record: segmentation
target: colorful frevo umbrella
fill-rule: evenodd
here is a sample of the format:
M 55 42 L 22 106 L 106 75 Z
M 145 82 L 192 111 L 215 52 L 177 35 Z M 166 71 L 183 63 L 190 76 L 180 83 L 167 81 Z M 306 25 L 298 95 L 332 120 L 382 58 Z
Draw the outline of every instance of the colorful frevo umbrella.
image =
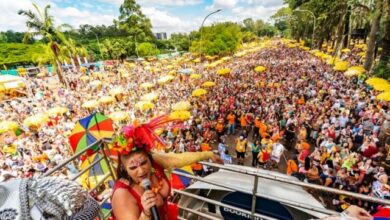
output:
M 97 141 L 106 138 L 111 138 L 114 133 L 113 124 L 111 119 L 99 113 L 95 113 L 79 120 L 76 124 L 69 138 L 70 145 L 72 146 L 74 153 L 78 153 L 92 144 Z M 92 148 L 93 151 L 97 149 Z
M 104 175 L 109 172 L 109 168 L 108 165 L 104 159 L 98 162 L 85 173 L 89 177 L 93 176 L 97 176 Z M 103 154 L 99 153 L 95 153 L 87 158 L 87 159 L 83 161 L 80 167 L 81 170 L 83 170 L 87 168 L 93 163 L 97 161 L 103 157 Z
M 111 203 L 107 202 L 106 202 L 102 204 L 101 207 L 101 211 L 103 215 L 103 216 L 107 216 L 111 211 L 112 209 Z
M 88 169 L 88 171 L 87 171 L 80 176 L 77 180 L 83 187 L 90 189 L 94 188 L 105 176 L 106 174 L 110 172 L 110 168 L 108 163 L 103 159 L 102 159 L 104 155 L 101 153 L 97 152 L 88 157 L 84 160 L 80 166 L 80 170 L 83 170 Z M 104 181 L 109 183 L 113 179 L 109 177 L 109 178 Z M 91 167 L 90 167 L 92 163 L 96 163 Z
M 171 184 L 172 188 L 180 190 L 185 188 L 189 186 L 191 182 L 191 178 L 190 178 L 172 173 L 171 174 Z M 190 175 L 194 175 L 191 166 L 185 166 L 185 167 L 173 169 L 175 171 Z

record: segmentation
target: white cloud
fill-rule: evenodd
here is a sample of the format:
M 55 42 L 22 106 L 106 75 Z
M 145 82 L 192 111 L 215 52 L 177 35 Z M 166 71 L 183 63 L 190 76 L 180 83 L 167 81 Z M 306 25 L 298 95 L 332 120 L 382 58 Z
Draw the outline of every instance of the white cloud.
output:
M 1 9 L 0 18 L 0 30 L 3 31 L 10 30 L 21 31 L 26 29 L 24 22 L 25 20 L 23 17 L 17 14 L 18 10 L 23 9 L 30 8 L 32 3 L 28 0 L 17 0 L 19 1 L 11 0 L 1 0 L 0 3 L 0 11 Z
M 278 6 L 283 5 L 284 0 L 241 0 L 240 3 L 245 4 L 252 6 L 256 6 L 254 5 L 267 7 Z
M 41 9 L 47 4 L 51 4 L 50 14 L 54 16 L 55 25 L 59 25 L 65 23 L 72 25 L 75 28 L 82 24 L 100 25 L 104 24 L 107 25 L 112 24 L 113 19 L 117 17 L 112 14 L 105 14 L 100 12 L 96 12 L 96 9 L 91 9 L 87 7 L 83 10 L 73 7 L 69 7 L 61 8 L 54 3 L 48 0 L 41 0 L 38 5 Z M 30 0 L 0 0 L 0 10 L 4 13 L 0 13 L 0 31 L 10 30 L 19 31 L 26 31 L 27 29 L 25 24 L 26 20 L 26 17 L 17 14 L 18 10 L 22 9 L 26 10 L 31 9 L 34 13 L 36 9 L 33 9 L 32 4 Z
M 143 1 L 138 1 L 140 4 L 145 5 L 147 4 L 152 5 L 161 5 L 178 6 L 183 6 L 196 5 L 202 3 L 202 0 L 141 0 Z
M 212 5 L 206 7 L 206 10 L 212 11 L 211 10 L 223 9 L 227 9 L 235 7 L 238 2 L 238 0 L 214 0 Z
M 173 6 L 181 6 L 194 5 L 202 3 L 202 0 L 137 0 L 137 3 L 141 5 L 142 6 L 156 6 L 161 5 L 166 6 L 164 5 Z M 123 0 L 98 0 L 98 1 L 115 5 L 120 5 L 125 1 Z
M 67 1 L 71 2 L 74 0 L 0 0 L 0 31 L 10 30 L 19 31 L 26 31 L 25 21 L 25 17 L 17 14 L 18 10 L 23 9 L 30 9 L 34 10 L 32 6 L 32 1 L 38 2 L 39 7 L 43 8 L 47 4 L 51 4 L 50 14 L 54 16 L 56 26 L 65 22 L 77 28 L 82 24 L 101 25 L 111 25 L 113 20 L 117 18 L 120 10 L 114 10 L 125 0 L 97 0 L 101 2 L 111 3 L 108 5 L 104 5 L 100 3 L 95 5 L 84 2 L 80 3 L 83 7 L 70 6 L 61 8 L 59 2 Z M 192 5 L 201 4 L 203 0 L 137 0 L 141 5 L 142 12 L 151 19 L 154 32 L 165 32 L 169 33 L 176 32 L 187 32 L 198 29 L 204 17 L 190 14 L 183 16 L 176 15 L 171 7 L 169 12 L 165 10 L 167 5 L 176 6 L 184 6 L 191 7 Z M 213 3 L 205 8 L 208 10 L 223 9 L 223 11 L 210 17 L 207 21 L 205 25 L 209 25 L 216 22 L 231 21 L 239 22 L 246 18 L 261 19 L 265 20 L 283 6 L 283 0 L 213 0 Z M 195 15 L 200 13 L 194 10 Z M 207 14 L 204 10 L 201 14 Z M 181 10 L 179 8 L 174 10 Z
M 182 19 L 178 17 L 171 15 L 167 12 L 165 11 L 159 10 L 153 7 L 145 7 L 143 8 L 142 9 L 143 13 L 151 20 L 154 32 L 165 32 L 169 33 L 178 32 L 187 32 L 192 30 L 199 26 L 200 22 L 199 19 L 191 19 L 193 20 L 186 19 Z

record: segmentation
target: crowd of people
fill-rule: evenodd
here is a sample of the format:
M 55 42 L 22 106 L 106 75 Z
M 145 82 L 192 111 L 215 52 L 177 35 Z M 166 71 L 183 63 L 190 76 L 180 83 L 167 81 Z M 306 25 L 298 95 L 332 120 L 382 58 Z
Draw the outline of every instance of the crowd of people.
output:
M 95 74 L 94 69 L 86 73 L 70 70 L 66 74 L 70 85 L 69 89 L 61 86 L 52 78 L 29 78 L 27 87 L 31 89 L 32 96 L 1 103 L 0 120 L 17 121 L 22 127 L 14 134 L 6 133 L 2 135 L 0 151 L 0 173 L 2 180 L 12 177 L 27 177 L 39 175 L 70 157 L 73 153 L 67 139 L 77 120 L 97 111 L 107 115 L 116 111 L 124 111 L 129 115 L 125 121 L 115 123 L 117 130 L 123 125 L 135 119 L 146 121 L 154 116 L 170 113 L 172 105 L 181 101 L 191 102 L 191 117 L 185 121 L 183 129 L 168 129 L 160 134 L 167 142 L 168 151 L 180 152 L 193 152 L 215 149 L 226 163 L 230 163 L 272 169 L 285 164 L 285 172 L 305 181 L 382 198 L 390 198 L 390 188 L 388 184 L 389 164 L 389 155 L 390 115 L 388 103 L 376 100 L 377 92 L 356 77 L 346 77 L 340 72 L 333 71 L 332 66 L 315 56 L 299 47 L 290 47 L 278 41 L 272 41 L 269 45 L 259 51 L 230 59 L 217 68 L 207 68 L 196 62 L 182 62 L 184 58 L 176 58 L 175 69 L 190 69 L 202 75 L 200 79 L 191 78 L 189 74 L 175 73 L 172 81 L 159 84 L 158 79 L 171 71 L 166 67 L 173 62 L 164 61 L 141 62 L 131 66 L 119 64 L 101 74 Z M 68 111 L 63 114 L 53 115 L 43 124 L 33 129 L 23 124 L 23 120 L 28 116 L 44 112 L 56 106 L 66 107 Z M 120 86 L 125 92 L 114 96 L 115 102 L 84 109 L 82 104 L 89 100 L 97 100 L 101 97 L 109 95 L 111 90 Z M 344 209 L 353 203 L 369 210 L 373 208 L 372 204 L 341 197 L 329 202 L 339 209 Z M 152 109 L 144 110 L 135 107 L 141 96 L 152 91 L 159 96 Z M 194 89 L 200 88 L 205 81 L 215 82 L 215 86 L 209 87 L 206 95 L 195 97 L 191 94 Z M 78 172 L 77 164 L 73 164 L 56 175 L 70 177 Z M 359 61 L 353 53 L 345 53 L 342 58 L 349 61 L 351 65 L 358 65 Z M 198 163 L 191 166 L 196 174 L 203 175 L 209 171 Z M 216 74 L 216 70 L 221 67 L 230 69 L 230 73 L 224 76 Z M 153 88 L 144 88 L 139 85 L 146 82 L 153 84 Z M 257 72 L 253 69 L 258 66 L 263 66 L 267 69 L 263 72 Z M 99 79 L 102 84 L 90 83 Z

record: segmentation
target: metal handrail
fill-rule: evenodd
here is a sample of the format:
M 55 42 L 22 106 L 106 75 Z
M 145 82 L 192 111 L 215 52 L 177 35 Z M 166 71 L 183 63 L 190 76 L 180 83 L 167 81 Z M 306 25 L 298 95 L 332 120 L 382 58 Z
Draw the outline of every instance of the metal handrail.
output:
M 86 172 L 98 163 L 104 159 L 104 157 L 102 157 L 92 163 L 87 167 L 71 178 L 71 180 L 75 181 L 73 180 L 75 180 Z
M 89 193 L 93 192 L 95 190 L 101 185 L 103 184 L 105 180 L 111 176 L 111 175 L 112 174 L 108 173 L 106 174 L 105 174 L 101 180 L 94 186 L 96 187 L 93 187 L 93 188 L 89 190 Z
M 95 151 L 100 150 L 103 154 L 103 156 L 97 160 L 92 162 L 89 166 L 82 170 L 70 179 L 74 181 L 97 164 L 103 160 L 107 163 L 109 170 L 109 172 L 103 176 L 103 177 L 93 188 L 89 190 L 89 193 L 96 190 L 99 187 L 110 177 L 114 180 L 115 180 L 115 176 L 112 169 L 111 164 L 106 155 L 105 154 L 104 149 L 106 145 L 106 141 L 104 140 L 98 140 L 87 147 L 66 160 L 52 169 L 49 170 L 41 176 L 46 177 L 51 175 L 57 171 L 65 167 L 66 167 L 66 165 L 75 160 L 83 154 L 92 148 L 98 146 L 99 149 Z M 106 220 L 111 214 L 111 212 L 108 212 L 107 214 L 103 216 L 99 215 L 99 219 Z M 111 198 L 109 197 L 108 197 L 104 199 L 98 204 L 102 205 L 105 202 Z
M 257 193 L 254 195 L 264 198 L 269 199 L 275 201 L 281 202 L 285 204 L 313 211 L 319 212 L 325 214 L 331 215 L 333 214 L 337 214 L 337 212 L 329 210 L 324 208 L 320 208 L 299 203 L 293 202 L 289 200 L 284 199 L 277 197 L 268 196 Z M 213 181 L 207 180 L 204 178 L 192 175 L 186 174 L 182 172 L 174 171 L 172 171 L 172 173 L 196 180 L 220 187 L 223 188 L 234 191 L 236 191 L 248 194 L 252 194 L 253 192 L 239 188 L 230 187 Z
M 84 149 L 79 152 L 66 160 L 65 161 L 44 173 L 42 176 L 45 177 L 49 176 L 60 169 L 64 167 L 69 163 L 79 157 L 83 154 L 88 150 L 94 147 L 98 144 L 102 144 L 102 141 L 100 140 L 97 141 L 88 146 Z
M 251 212 L 252 211 L 250 211 L 233 206 L 217 201 L 200 196 L 196 195 L 195 194 L 179 190 L 174 189 L 172 190 L 175 194 L 176 193 L 186 196 L 209 203 L 214 205 L 223 207 L 227 208 L 244 213 L 248 215 L 256 217 L 261 219 L 270 220 L 276 220 L 276 219 L 271 217 L 256 213 L 253 216 Z
M 215 217 L 208 214 L 203 213 L 196 210 L 195 210 L 181 206 L 178 206 L 178 208 L 185 211 L 190 212 L 197 215 L 208 219 L 215 220 L 220 220 L 220 218 Z
M 206 162 L 200 162 L 201 164 L 222 169 L 249 175 L 260 177 L 266 179 L 272 180 L 289 184 L 319 190 L 335 194 L 344 195 L 355 198 L 363 200 L 386 205 L 390 205 L 390 200 L 386 200 L 377 198 L 370 196 L 365 195 L 337 189 L 323 186 L 314 184 L 307 183 L 299 181 L 292 181 L 291 179 L 283 178 L 269 174 L 264 174 L 257 172 L 249 170 L 239 169 L 234 167 L 226 166 L 214 163 Z

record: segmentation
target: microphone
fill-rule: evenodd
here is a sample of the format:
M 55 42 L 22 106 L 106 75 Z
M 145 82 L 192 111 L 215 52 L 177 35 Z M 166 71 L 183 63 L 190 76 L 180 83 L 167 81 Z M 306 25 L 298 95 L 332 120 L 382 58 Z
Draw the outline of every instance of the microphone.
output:
M 151 211 L 152 217 L 153 220 L 160 220 L 160 219 L 156 205 L 155 205 L 151 207 Z M 141 183 L 141 185 L 142 185 L 144 189 L 149 190 L 153 189 L 151 187 L 151 183 L 149 179 L 143 179 Z

